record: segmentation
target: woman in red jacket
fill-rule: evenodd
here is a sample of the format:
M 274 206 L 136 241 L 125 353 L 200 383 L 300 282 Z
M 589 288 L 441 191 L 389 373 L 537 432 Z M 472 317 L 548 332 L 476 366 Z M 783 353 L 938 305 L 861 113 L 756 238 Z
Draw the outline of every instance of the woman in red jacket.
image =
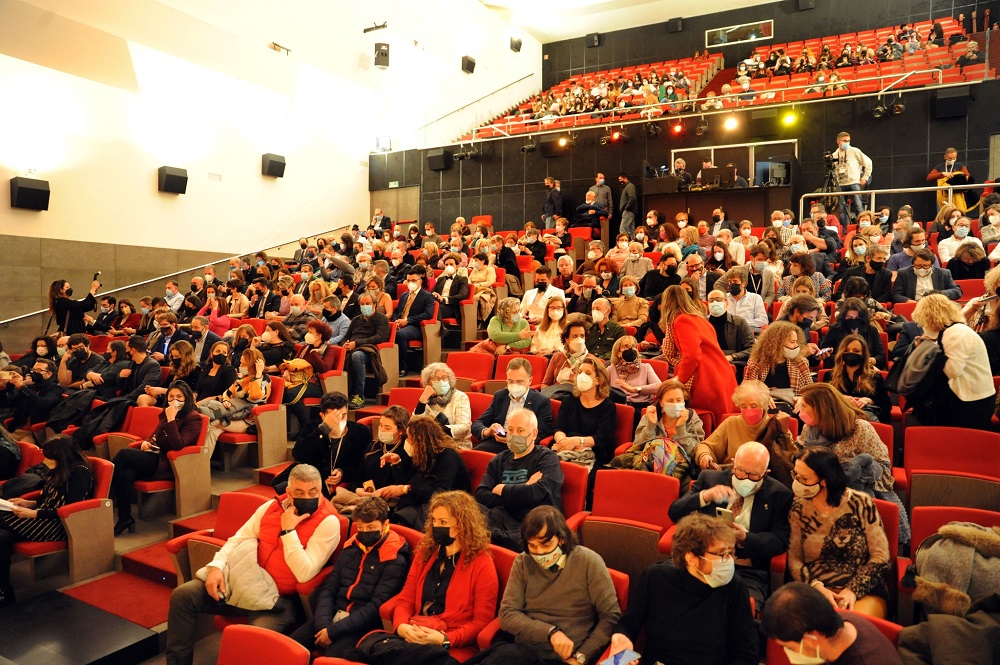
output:
M 728 407 L 728 401 L 737 385 L 732 365 L 727 361 L 719 345 L 715 329 L 707 319 L 700 305 L 679 286 L 671 286 L 666 289 L 662 297 L 661 308 L 661 326 L 665 334 L 662 348 L 664 357 L 675 369 L 675 378 L 687 385 L 692 395 L 689 408 L 712 411 L 717 422 L 721 422 Z
M 461 491 L 447 491 L 435 495 L 431 501 L 425 533 L 416 550 L 405 585 L 400 594 L 383 609 L 391 605 L 393 631 L 404 643 L 381 658 L 371 653 L 365 662 L 381 664 L 411 662 L 419 656 L 420 662 L 449 663 L 464 661 L 477 652 L 476 637 L 497 614 L 498 579 L 490 548 L 490 535 L 481 511 L 471 494 Z
M 320 318 L 309 321 L 302 348 L 296 353 L 295 358 L 305 360 L 311 365 L 313 373 L 309 381 L 298 386 L 291 386 L 286 375 L 286 388 L 283 396 L 289 415 L 295 418 L 299 425 L 299 432 L 309 424 L 309 411 L 303 402 L 306 397 L 321 397 L 324 393 L 320 375 L 332 369 L 337 352 L 336 347 L 328 343 L 333 333 L 329 325 Z M 287 362 L 278 367 L 284 372 L 288 369 Z

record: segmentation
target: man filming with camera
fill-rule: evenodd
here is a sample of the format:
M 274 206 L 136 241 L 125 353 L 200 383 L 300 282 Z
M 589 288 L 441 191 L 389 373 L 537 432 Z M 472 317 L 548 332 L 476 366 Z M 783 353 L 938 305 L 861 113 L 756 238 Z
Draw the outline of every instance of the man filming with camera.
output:
M 857 192 L 866 187 L 871 178 L 873 165 L 872 160 L 859 149 L 850 145 L 850 134 L 846 132 L 840 132 L 837 137 L 838 148 L 831 156 L 839 187 L 842 192 L 852 191 Z M 840 197 L 840 218 L 844 227 L 864 209 L 861 194 L 856 194 L 851 197 Z M 852 201 L 855 210 L 854 214 L 849 214 L 848 200 Z

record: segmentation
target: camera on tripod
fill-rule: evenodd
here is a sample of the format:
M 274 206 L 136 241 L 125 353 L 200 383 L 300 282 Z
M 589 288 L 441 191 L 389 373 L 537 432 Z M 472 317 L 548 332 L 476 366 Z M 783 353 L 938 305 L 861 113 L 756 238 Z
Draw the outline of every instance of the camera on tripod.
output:
M 827 169 L 832 169 L 835 165 L 837 160 L 836 159 L 831 151 L 826 151 L 823 155 L 825 165 Z

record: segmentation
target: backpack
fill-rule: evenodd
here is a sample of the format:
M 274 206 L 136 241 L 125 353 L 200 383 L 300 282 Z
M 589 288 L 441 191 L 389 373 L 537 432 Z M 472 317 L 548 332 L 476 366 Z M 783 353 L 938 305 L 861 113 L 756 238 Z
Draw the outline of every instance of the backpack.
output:
M 944 329 L 933 342 L 926 340 L 922 343 L 911 347 L 904 361 L 895 363 L 886 378 L 886 386 L 888 390 L 907 397 L 909 402 L 922 403 L 929 401 L 940 388 L 942 381 L 945 381 L 944 368 L 947 358 L 941 342 Z

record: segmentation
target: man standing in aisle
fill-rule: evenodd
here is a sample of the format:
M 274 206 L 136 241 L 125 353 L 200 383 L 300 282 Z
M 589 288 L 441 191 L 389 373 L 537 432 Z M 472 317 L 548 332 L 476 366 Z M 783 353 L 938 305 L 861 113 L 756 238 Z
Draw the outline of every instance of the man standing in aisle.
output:
M 638 208 L 638 201 L 635 185 L 630 182 L 627 174 L 623 172 L 619 175 L 618 179 L 623 188 L 620 198 L 619 209 L 621 213 L 621 219 L 619 233 L 627 233 L 630 238 L 634 237 L 635 227 L 635 218 Z
M 597 173 L 595 180 L 595 184 L 589 188 L 588 192 L 593 192 L 596 198 L 596 202 L 604 208 L 608 212 L 609 218 L 614 212 L 612 191 L 605 183 L 605 175 L 602 173 Z
M 547 191 L 545 202 L 543 208 L 543 217 L 546 229 L 551 229 L 555 227 L 555 215 L 562 215 L 562 198 L 561 193 L 556 186 L 556 180 L 552 177 L 545 177 L 544 184 Z
M 871 159 L 859 149 L 850 145 L 850 133 L 842 132 L 836 137 L 839 148 L 833 155 L 839 187 L 842 192 L 858 192 L 867 185 L 872 175 L 873 164 Z M 852 197 L 840 197 L 840 215 L 842 224 L 845 228 L 850 221 L 865 208 L 860 194 L 856 194 Z M 848 199 L 852 200 L 855 211 L 853 215 L 849 215 Z

